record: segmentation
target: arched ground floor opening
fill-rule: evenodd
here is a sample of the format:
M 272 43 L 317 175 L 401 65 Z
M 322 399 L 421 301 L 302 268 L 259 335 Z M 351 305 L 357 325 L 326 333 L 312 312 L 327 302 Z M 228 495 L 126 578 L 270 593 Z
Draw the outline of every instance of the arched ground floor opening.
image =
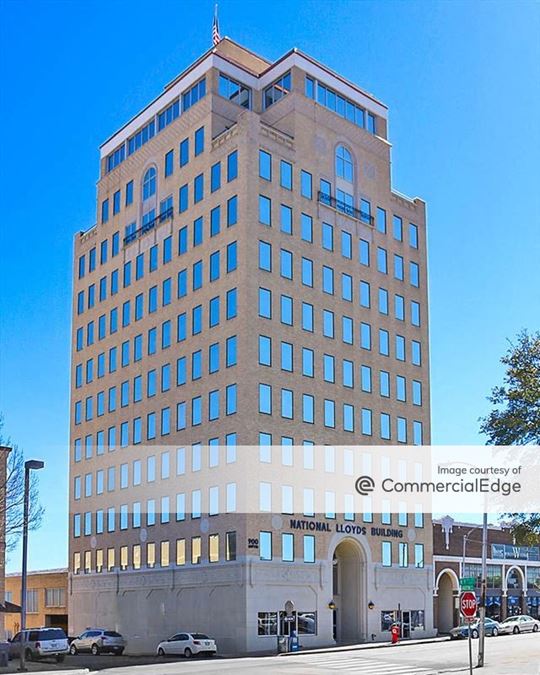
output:
M 365 593 L 365 565 L 363 553 L 359 544 L 354 539 L 344 539 L 335 548 L 332 561 L 332 600 L 335 606 L 333 610 L 333 636 L 337 643 L 352 643 L 361 640 L 364 627 L 363 614 L 366 606 Z

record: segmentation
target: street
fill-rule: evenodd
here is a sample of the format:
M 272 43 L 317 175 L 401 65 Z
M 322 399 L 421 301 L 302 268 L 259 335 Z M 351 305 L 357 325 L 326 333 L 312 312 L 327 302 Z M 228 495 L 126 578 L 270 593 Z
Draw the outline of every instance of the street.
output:
M 105 675 L 180 675 L 226 673 L 244 673 L 248 675 L 265 671 L 269 673 L 289 673 L 293 675 L 314 675 L 333 672 L 356 673 L 363 675 L 434 675 L 451 672 L 468 673 L 468 649 L 466 640 L 427 643 L 414 645 L 403 643 L 395 647 L 359 648 L 342 648 L 324 652 L 311 652 L 269 657 L 226 658 L 162 661 L 158 662 L 150 657 L 128 657 L 86 656 L 68 657 L 61 668 L 53 664 L 30 664 L 30 672 L 58 672 L 80 668 L 88 668 L 90 672 L 99 672 Z M 535 633 L 486 639 L 486 664 L 481 675 L 540 675 L 540 636 Z M 473 642 L 473 667 L 476 663 L 478 639 Z M 12 662 L 9 670 L 0 668 L 0 672 L 16 672 L 17 662 Z

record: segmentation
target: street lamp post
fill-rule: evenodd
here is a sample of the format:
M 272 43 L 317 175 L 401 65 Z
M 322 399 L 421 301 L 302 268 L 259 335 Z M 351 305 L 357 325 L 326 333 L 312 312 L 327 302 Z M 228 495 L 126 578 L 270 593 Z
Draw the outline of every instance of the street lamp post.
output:
M 24 501 L 23 520 L 22 562 L 21 595 L 21 624 L 20 629 L 21 633 L 20 652 L 20 659 L 19 672 L 27 672 L 25 662 L 25 645 L 24 632 L 26 628 L 27 584 L 27 566 L 28 544 L 29 507 L 30 485 L 30 471 L 44 468 L 44 462 L 39 460 L 27 460 L 25 464 Z
M 463 543 L 462 564 L 462 577 L 466 576 L 465 575 L 465 571 L 464 570 L 465 566 L 466 550 L 466 545 L 469 537 L 477 528 L 471 528 L 463 537 Z

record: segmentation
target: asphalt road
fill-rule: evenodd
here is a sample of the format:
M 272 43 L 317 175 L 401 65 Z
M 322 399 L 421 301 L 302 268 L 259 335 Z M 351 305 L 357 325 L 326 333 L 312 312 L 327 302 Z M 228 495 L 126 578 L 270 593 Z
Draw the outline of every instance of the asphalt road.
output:
M 331 675 L 338 672 L 362 675 L 434 675 L 453 672 L 468 673 L 468 655 L 467 640 L 453 642 L 449 641 L 415 645 L 401 644 L 396 647 L 388 647 L 334 650 L 327 652 L 310 652 L 273 657 L 225 658 L 161 661 L 157 663 L 155 659 L 126 657 L 86 656 L 68 657 L 61 670 L 87 667 L 92 672 L 100 671 L 102 675 L 177 675 L 237 673 L 260 675 L 260 671 L 266 671 L 270 675 L 285 673 L 292 675 Z M 513 635 L 486 639 L 486 657 L 484 670 L 475 670 L 475 675 L 540 675 L 540 634 Z M 47 666 L 43 664 L 31 664 L 33 672 L 58 670 L 58 666 L 52 663 Z M 478 641 L 474 640 L 473 665 L 476 664 Z M 17 662 L 13 662 L 14 668 L 9 670 L 0 669 L 0 673 L 16 671 Z

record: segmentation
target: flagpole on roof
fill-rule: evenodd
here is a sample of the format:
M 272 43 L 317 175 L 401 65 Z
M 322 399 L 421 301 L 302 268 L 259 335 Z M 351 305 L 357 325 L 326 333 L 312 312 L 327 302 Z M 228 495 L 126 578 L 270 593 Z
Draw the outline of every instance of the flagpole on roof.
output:
M 219 43 L 221 39 L 219 30 L 218 11 L 218 5 L 216 2 L 215 6 L 212 29 L 212 38 L 213 46 L 215 46 Z

